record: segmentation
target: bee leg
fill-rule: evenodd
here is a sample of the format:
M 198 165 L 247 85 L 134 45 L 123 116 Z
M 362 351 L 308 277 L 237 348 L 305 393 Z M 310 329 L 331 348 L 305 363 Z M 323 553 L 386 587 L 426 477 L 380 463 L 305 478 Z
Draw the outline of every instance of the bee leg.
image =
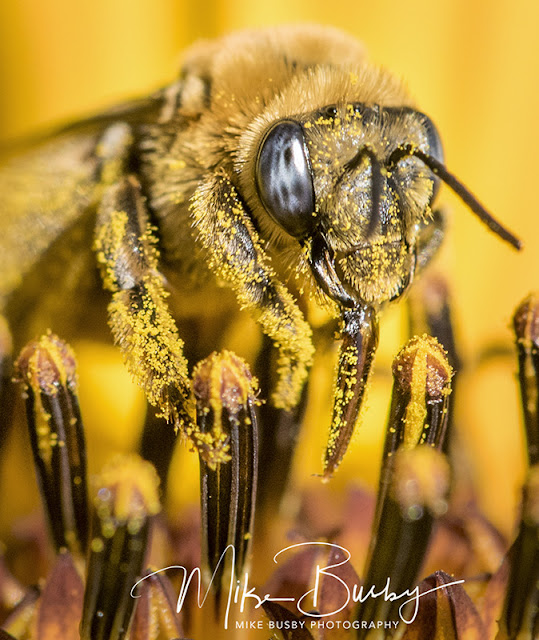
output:
M 277 365 L 278 379 L 272 399 L 276 408 L 291 409 L 298 404 L 313 356 L 312 332 L 290 293 L 277 278 L 270 264 L 270 259 L 263 249 L 261 241 L 240 197 L 226 174 L 217 172 L 206 177 L 194 193 L 191 208 L 200 241 L 210 254 L 210 265 L 216 274 L 233 288 L 242 307 L 251 312 L 278 349 L 279 353 Z
M 113 293 L 108 309 L 113 336 L 123 353 L 128 369 L 145 393 L 149 402 L 158 409 L 159 414 L 191 436 L 194 431 L 189 405 L 191 400 L 191 388 L 188 376 L 187 362 L 183 354 L 183 343 L 179 337 L 175 323 L 168 310 L 163 279 L 158 270 L 157 240 L 149 221 L 139 183 L 134 176 L 120 176 L 106 187 L 99 207 L 94 247 L 105 287 Z
M 418 236 L 416 247 L 416 260 L 415 275 L 422 272 L 439 250 L 446 230 L 446 217 L 443 210 L 438 209 L 432 211 L 432 218 L 422 223 Z

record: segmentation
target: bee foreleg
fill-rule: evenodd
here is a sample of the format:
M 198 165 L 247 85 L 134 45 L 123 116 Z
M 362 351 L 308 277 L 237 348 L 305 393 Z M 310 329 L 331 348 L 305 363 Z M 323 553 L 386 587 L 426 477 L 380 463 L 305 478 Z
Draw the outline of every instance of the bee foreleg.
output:
M 171 421 L 188 435 L 192 435 L 192 420 L 188 406 L 191 400 L 187 362 L 183 354 L 183 343 L 179 337 L 175 323 L 168 310 L 162 275 L 158 271 L 158 253 L 154 230 L 150 224 L 138 181 L 132 176 L 122 176 L 106 188 L 99 207 L 94 246 L 105 286 L 113 295 L 108 308 L 111 328 L 115 341 L 121 349 L 128 368 L 139 386 L 143 388 L 150 403 L 158 408 L 159 414 Z
M 416 244 L 416 266 L 415 271 L 416 275 L 421 272 L 430 262 L 440 248 L 446 229 L 446 218 L 442 210 L 438 209 L 432 211 L 432 218 L 425 221 L 421 225 Z
M 272 397 L 274 405 L 279 408 L 290 409 L 297 405 L 313 357 L 312 332 L 289 291 L 277 278 L 270 264 L 270 260 L 263 248 L 260 239 L 244 205 L 228 176 L 223 173 L 216 173 L 208 176 L 200 185 L 193 196 L 191 207 L 200 241 L 209 252 L 211 269 L 233 288 L 242 307 L 250 311 L 279 350 L 278 366 L 278 381 Z

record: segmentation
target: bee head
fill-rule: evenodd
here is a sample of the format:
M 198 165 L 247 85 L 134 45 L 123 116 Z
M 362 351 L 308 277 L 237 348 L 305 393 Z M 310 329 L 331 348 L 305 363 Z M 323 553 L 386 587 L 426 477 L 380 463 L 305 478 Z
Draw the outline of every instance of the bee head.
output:
M 441 141 L 435 126 L 425 114 L 408 107 L 382 107 L 356 103 L 329 107 L 307 116 L 280 120 L 270 126 L 261 140 L 255 167 L 255 179 L 258 195 L 266 211 L 276 224 L 304 247 L 313 276 L 323 291 L 341 305 L 351 307 L 361 303 L 378 305 L 399 296 L 412 281 L 421 244 L 420 236 L 433 220 L 433 206 L 441 180 L 447 183 L 494 231 L 513 244 L 518 241 L 496 223 L 471 194 L 445 169 Z

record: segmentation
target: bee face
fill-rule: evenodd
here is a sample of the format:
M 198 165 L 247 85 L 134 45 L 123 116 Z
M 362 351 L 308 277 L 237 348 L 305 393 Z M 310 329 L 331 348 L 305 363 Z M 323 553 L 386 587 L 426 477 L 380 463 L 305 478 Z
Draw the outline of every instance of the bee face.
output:
M 330 106 L 294 120 L 288 118 L 270 126 L 259 147 L 255 173 L 258 194 L 267 213 L 284 231 L 304 245 L 323 246 L 335 256 L 340 284 L 348 289 L 352 298 L 378 304 L 397 297 L 411 281 L 415 268 L 418 236 L 432 217 L 431 206 L 436 195 L 439 179 L 421 160 L 411 155 L 393 163 L 394 152 L 409 144 L 442 162 L 441 142 L 435 127 L 427 116 L 410 108 L 367 106 L 361 103 L 349 103 L 341 106 Z

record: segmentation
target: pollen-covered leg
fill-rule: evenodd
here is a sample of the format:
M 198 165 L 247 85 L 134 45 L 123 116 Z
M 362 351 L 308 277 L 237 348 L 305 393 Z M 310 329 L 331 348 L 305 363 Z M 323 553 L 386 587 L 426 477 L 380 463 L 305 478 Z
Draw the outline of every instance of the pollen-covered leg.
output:
M 109 309 L 110 322 L 115 341 L 121 348 L 129 371 L 144 390 L 149 402 L 157 408 L 160 414 L 190 435 L 193 426 L 188 405 L 191 397 L 186 360 L 183 355 L 183 343 L 179 337 L 175 323 L 168 310 L 163 279 L 158 270 L 158 253 L 153 229 L 150 225 L 139 185 L 134 177 L 123 177 L 106 189 L 99 210 L 95 242 L 96 257 L 102 269 L 104 284 L 113 294 Z
M 192 210 L 201 242 L 209 252 L 211 268 L 233 288 L 243 308 L 252 312 L 264 331 L 273 341 L 279 351 L 278 366 L 279 378 L 273 396 L 273 402 L 278 408 L 290 409 L 297 405 L 314 353 L 311 337 L 311 330 L 292 297 L 283 284 L 278 281 L 256 231 L 234 186 L 226 175 L 217 173 L 209 176 L 199 187 L 193 197 Z

